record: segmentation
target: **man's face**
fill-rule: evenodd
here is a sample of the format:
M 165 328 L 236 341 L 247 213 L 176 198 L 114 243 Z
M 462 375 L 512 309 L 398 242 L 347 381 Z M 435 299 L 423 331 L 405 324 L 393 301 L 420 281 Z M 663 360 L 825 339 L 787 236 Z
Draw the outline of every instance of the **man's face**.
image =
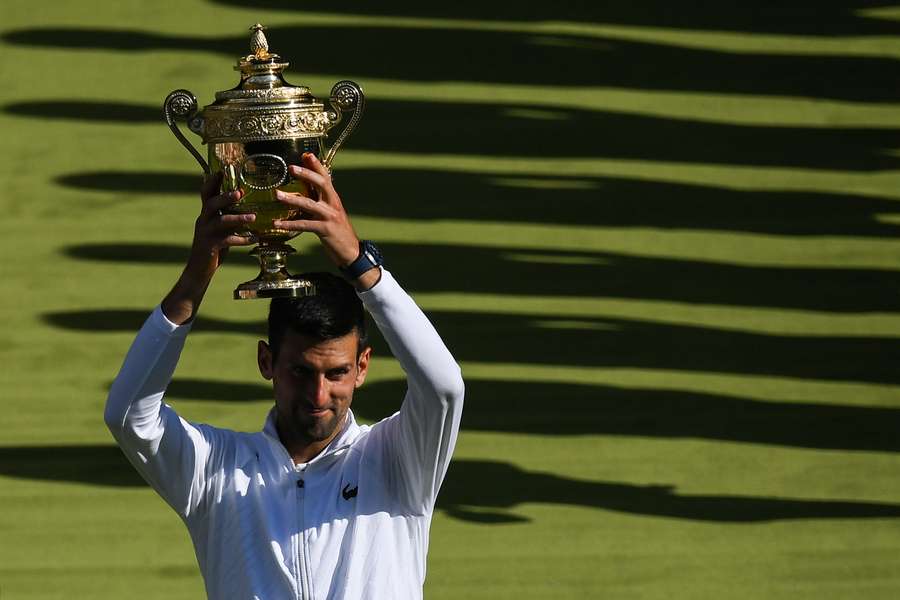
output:
M 260 372 L 265 378 L 273 380 L 278 429 L 283 442 L 307 444 L 322 443 L 323 447 L 334 438 L 341 429 L 352 401 L 353 391 L 365 381 L 371 349 L 367 348 L 357 355 L 359 338 L 355 331 L 342 337 L 323 341 L 290 331 L 284 336 L 276 358 L 273 362 L 271 350 L 265 342 L 259 341 L 258 357 Z

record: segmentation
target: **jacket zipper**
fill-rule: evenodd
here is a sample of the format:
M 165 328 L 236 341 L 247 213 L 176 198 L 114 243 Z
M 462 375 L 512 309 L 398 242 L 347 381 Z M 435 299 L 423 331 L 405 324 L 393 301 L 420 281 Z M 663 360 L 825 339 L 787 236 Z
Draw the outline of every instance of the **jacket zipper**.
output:
M 306 566 L 305 545 L 304 495 L 305 487 L 305 468 L 298 469 L 291 456 L 276 437 L 269 442 L 277 446 L 296 476 L 295 483 L 295 492 L 297 516 L 296 552 L 294 553 L 296 573 L 298 578 L 297 593 L 297 600 L 311 600 L 311 593 Z M 316 459 L 320 459 L 349 447 L 351 443 L 346 443 L 340 446 L 320 455 Z M 273 438 L 268 433 L 266 437 Z
M 311 598 L 306 569 L 304 522 L 305 476 L 304 470 L 295 469 L 295 473 L 299 476 L 296 483 L 297 495 L 297 545 L 298 589 L 303 600 L 307 600 Z

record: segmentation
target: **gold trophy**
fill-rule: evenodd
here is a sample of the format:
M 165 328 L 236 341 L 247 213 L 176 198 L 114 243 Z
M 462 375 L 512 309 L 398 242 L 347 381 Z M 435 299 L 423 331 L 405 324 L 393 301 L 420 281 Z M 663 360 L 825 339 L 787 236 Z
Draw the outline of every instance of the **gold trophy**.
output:
M 234 291 L 234 299 L 304 296 L 315 294 L 314 286 L 307 280 L 290 275 L 285 266 L 288 255 L 296 251 L 285 242 L 299 233 L 275 228 L 273 221 L 292 219 L 299 211 L 276 200 L 276 191 L 308 193 L 305 183 L 290 178 L 287 165 L 300 164 L 302 153 L 313 152 L 330 171 L 336 152 L 357 124 L 364 108 L 364 95 L 360 86 L 351 81 L 341 81 L 333 86 L 329 102 L 332 110 L 325 110 L 324 104 L 314 97 L 306 86 L 293 86 L 286 82 L 281 72 L 290 64 L 269 51 L 262 24 L 251 27 L 251 54 L 240 59 L 234 69 L 240 72 L 240 81 L 235 88 L 215 93 L 215 102 L 198 111 L 198 101 L 190 91 L 179 89 L 169 94 L 164 103 L 165 118 L 175 136 L 199 162 L 206 176 L 223 171 L 222 191 L 243 190 L 242 198 L 228 210 L 232 213 L 256 213 L 256 220 L 238 234 L 255 236 L 260 243 L 250 252 L 259 258 L 261 272 L 255 279 L 240 284 Z M 176 118 L 186 119 L 189 130 L 200 136 L 208 148 L 208 163 L 178 129 Z M 326 146 L 326 136 L 342 119 L 344 113 L 351 113 L 349 119 L 330 146 Z

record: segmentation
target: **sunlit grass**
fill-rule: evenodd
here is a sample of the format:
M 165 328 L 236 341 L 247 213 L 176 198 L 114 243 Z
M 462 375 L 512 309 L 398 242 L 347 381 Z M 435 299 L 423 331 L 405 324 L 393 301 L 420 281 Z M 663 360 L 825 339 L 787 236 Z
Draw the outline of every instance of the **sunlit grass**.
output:
M 889 282 L 853 306 L 853 285 L 888 281 L 900 271 L 900 240 L 888 226 L 900 224 L 891 207 L 900 200 L 900 171 L 835 166 L 742 165 L 740 158 L 687 153 L 704 139 L 641 139 L 648 156 L 616 156 L 613 135 L 629 136 L 628 118 L 679 125 L 681 131 L 759 132 L 790 143 L 795 133 L 830 132 L 835 149 L 844 134 L 872 140 L 871 156 L 896 156 L 896 149 L 876 147 L 900 128 L 900 103 L 881 99 L 837 100 L 807 90 L 731 92 L 707 89 L 635 89 L 613 85 L 542 85 L 533 80 L 492 82 L 472 63 L 473 81 L 421 81 L 328 70 L 328 47 L 293 58 L 287 78 L 323 99 L 337 79 L 358 78 L 371 102 L 441 103 L 449 118 L 433 126 L 453 132 L 452 106 L 518 127 L 509 141 L 472 138 L 455 152 L 425 143 L 411 151 L 361 150 L 352 137 L 335 162 L 337 185 L 356 170 L 391 171 L 406 197 L 432 202 L 429 187 L 408 189 L 416 174 L 432 172 L 475 182 L 433 219 L 414 218 L 392 209 L 392 189 L 366 189 L 386 208 L 353 215 L 359 235 L 397 248 L 407 266 L 429 251 L 447 259 L 397 276 L 430 275 L 413 294 L 425 311 L 450 324 L 441 331 L 458 343 L 471 393 L 462 435 L 449 481 L 476 465 L 492 464 L 508 478 L 479 483 L 465 504 L 470 521 L 441 508 L 434 518 L 426 593 L 427 598 L 773 598 L 893 598 L 900 583 L 900 519 L 830 518 L 711 522 L 677 513 L 694 497 L 709 496 L 710 512 L 729 500 L 899 503 L 896 451 L 860 450 L 860 423 L 886 436 L 896 425 L 900 386 L 890 372 L 900 328 Z M 65 178 L 84 173 L 193 173 L 200 171 L 163 124 L 42 118 L 0 111 L 7 143 L 0 169 L 7 226 L 0 307 L 0 389 L 4 389 L 0 448 L 60 448 L 114 448 L 101 419 L 105 392 L 133 336 L 130 323 L 104 330 L 103 312 L 141 316 L 156 304 L 178 275 L 177 263 L 78 257 L 72 247 L 124 244 L 187 247 L 198 203 L 194 193 L 76 187 Z M 203 592 L 189 540 L 176 516 L 149 489 L 91 484 L 78 478 L 94 465 L 69 464 L 55 481 L 45 468 L 22 474 L 0 459 L 0 598 L 118 598 L 139 592 L 145 597 L 192 598 Z M 524 46 L 595 52 L 598 70 L 611 50 L 631 47 L 764 61 L 769 57 L 900 59 L 899 39 L 884 35 L 802 35 L 573 21 L 551 6 L 544 21 L 493 20 L 340 14 L 322 8 L 273 10 L 198 1 L 157 3 L 128 1 L 4 5 L 3 32 L 45 28 L 141 31 L 190 39 L 240 35 L 256 20 L 269 25 L 273 44 L 282 27 L 386 27 L 398 35 L 419 30 L 516 34 Z M 205 103 L 237 81 L 231 67 L 238 55 L 166 49 L 119 51 L 2 44 L 7 70 L 0 104 L 76 101 L 158 107 L 169 90 L 187 86 Z M 247 431 L 258 430 L 267 408 L 254 358 L 266 304 L 232 302 L 232 287 L 255 273 L 252 263 L 234 258 L 213 281 L 175 379 L 250 388 L 252 401 L 172 398 L 184 417 Z M 690 212 L 693 189 L 727 216 L 729 203 L 809 192 L 809 216 L 824 228 L 773 228 L 778 217 L 660 221 L 650 209 L 625 225 L 603 219 L 646 201 L 639 191 L 618 199 L 615 186 L 652 186 L 664 210 L 666 186 L 693 186 L 672 199 Z M 786 274 L 793 272 L 848 275 L 847 306 L 831 306 L 814 291 L 791 299 L 775 283 L 752 298 L 705 296 L 744 285 L 742 275 Z M 831 435 L 828 448 L 777 443 L 738 431 L 747 406 L 763 425 L 776 425 L 780 410 L 802 410 Z M 863 374 L 852 381 L 834 377 L 825 364 L 816 377 L 790 370 L 796 340 L 813 355 L 819 342 L 839 351 L 843 340 L 865 340 L 871 350 L 847 357 Z M 683 423 L 704 407 L 724 418 L 716 438 L 654 433 L 652 407 L 670 398 L 696 413 L 675 415 Z M 375 390 L 402 385 L 399 365 L 380 347 L 369 380 L 355 398 L 361 415 Z M 564 429 L 594 404 L 605 419 L 647 410 L 634 431 L 608 423 Z M 815 421 L 817 406 L 885 410 L 883 425 L 863 416 L 840 423 Z M 573 132 L 573 124 L 587 123 L 572 136 L 534 140 L 542 155 L 519 156 L 530 125 Z M 748 336 L 784 353 L 722 363 L 716 353 L 738 352 Z M 617 362 L 624 331 L 645 331 L 646 348 L 629 349 L 640 360 Z M 315 237 L 296 238 L 295 270 L 315 263 Z M 511 217 L 475 211 L 502 193 Z M 703 290 L 685 288 L 678 268 L 699 268 Z M 897 9 L 882 8 L 854 14 L 896 20 Z M 815 194 L 844 212 L 822 218 Z M 682 370 L 667 358 L 709 358 Z M 496 350 L 513 333 L 519 336 L 508 357 Z M 554 345 L 577 365 L 549 356 L 546 346 Z M 660 159 L 650 152 L 663 141 L 673 150 Z M 528 419 L 546 424 L 546 432 L 522 429 Z M 456 255 L 482 257 L 485 263 L 455 263 Z M 720 341 L 711 349 L 693 341 L 708 335 Z M 495 430 L 484 414 L 504 416 Z M 735 406 L 732 423 L 718 405 Z M 513 489 L 491 504 L 491 491 Z

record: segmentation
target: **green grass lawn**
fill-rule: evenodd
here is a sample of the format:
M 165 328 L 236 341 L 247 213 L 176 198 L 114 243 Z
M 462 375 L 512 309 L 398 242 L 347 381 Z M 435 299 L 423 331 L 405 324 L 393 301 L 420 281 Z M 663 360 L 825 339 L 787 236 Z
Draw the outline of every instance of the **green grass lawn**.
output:
M 102 423 L 106 391 L 138 326 L 180 273 L 198 206 L 199 168 L 163 124 L 161 104 L 170 90 L 188 87 L 204 105 L 237 81 L 231 65 L 247 50 L 247 26 L 266 23 L 271 49 L 290 59 L 289 82 L 308 85 L 321 99 L 340 78 L 357 80 L 367 92 L 367 114 L 335 161 L 335 180 L 360 235 L 380 242 L 393 272 L 429 313 L 463 367 L 468 389 L 463 431 L 433 522 L 426 594 L 430 599 L 663 598 L 896 598 L 900 587 L 900 113 L 900 10 L 854 10 L 830 0 L 804 11 L 731 3 L 674 9 L 658 1 L 561 7 L 463 2 L 433 8 L 416 3 L 261 2 L 255 10 L 231 1 L 124 2 L 11 3 L 3 8 L 1 107 L 4 235 L 0 343 L 0 598 L 198 598 L 203 588 L 188 537 L 179 519 L 131 472 Z M 232 302 L 231 288 L 254 275 L 253 262 L 238 251 L 214 280 L 170 390 L 171 402 L 184 417 L 242 430 L 259 429 L 271 401 L 255 366 L 255 341 L 263 330 L 266 302 Z M 379 343 L 370 379 L 357 396 L 354 411 L 368 422 L 394 411 L 403 389 L 399 368 Z M 314 238 L 299 237 L 293 270 L 323 266 Z

